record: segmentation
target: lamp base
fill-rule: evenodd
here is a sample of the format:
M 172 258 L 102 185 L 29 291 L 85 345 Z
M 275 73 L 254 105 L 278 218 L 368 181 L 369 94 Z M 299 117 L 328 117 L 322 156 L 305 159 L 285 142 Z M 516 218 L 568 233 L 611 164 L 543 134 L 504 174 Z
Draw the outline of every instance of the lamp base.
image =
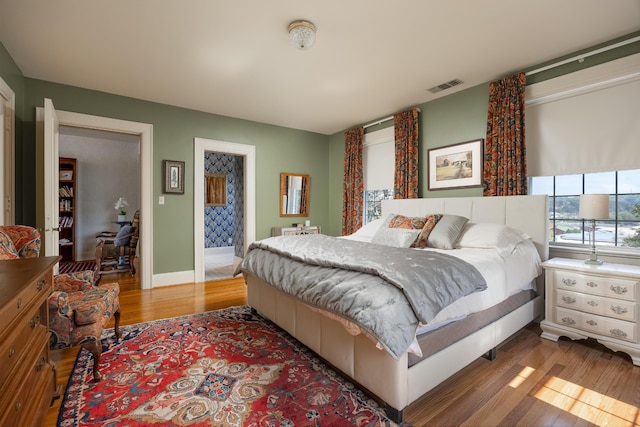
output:
M 585 259 L 585 264 L 594 265 L 601 265 L 605 262 L 603 260 L 597 259 L 587 259 L 586 261 Z

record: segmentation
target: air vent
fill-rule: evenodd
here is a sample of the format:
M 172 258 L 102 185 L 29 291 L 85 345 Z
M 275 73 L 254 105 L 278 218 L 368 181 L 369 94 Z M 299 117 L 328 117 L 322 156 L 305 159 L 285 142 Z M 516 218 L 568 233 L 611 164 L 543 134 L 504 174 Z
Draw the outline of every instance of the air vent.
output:
M 459 79 L 455 79 L 450 81 L 433 87 L 427 90 L 430 92 L 433 93 L 437 93 L 463 83 L 463 81 Z

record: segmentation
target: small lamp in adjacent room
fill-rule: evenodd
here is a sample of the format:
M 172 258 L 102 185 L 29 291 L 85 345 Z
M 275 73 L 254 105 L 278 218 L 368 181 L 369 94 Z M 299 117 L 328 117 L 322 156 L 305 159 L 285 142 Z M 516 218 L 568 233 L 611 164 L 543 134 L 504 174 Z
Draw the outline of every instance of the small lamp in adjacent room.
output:
M 583 219 L 588 219 L 592 221 L 591 231 L 591 235 L 590 239 L 592 246 L 590 258 L 585 261 L 585 264 L 600 265 L 604 262 L 598 259 L 596 250 L 595 237 L 596 219 L 609 219 L 609 194 L 584 194 L 580 196 L 579 209 L 579 217 Z

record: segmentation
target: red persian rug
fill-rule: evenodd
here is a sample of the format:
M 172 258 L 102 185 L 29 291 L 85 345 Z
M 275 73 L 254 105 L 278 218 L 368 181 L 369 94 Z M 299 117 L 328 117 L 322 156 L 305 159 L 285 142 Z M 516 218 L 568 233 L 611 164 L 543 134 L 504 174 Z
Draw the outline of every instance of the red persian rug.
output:
M 118 343 L 114 341 L 113 330 L 107 330 L 103 336 L 102 372 L 104 379 L 96 384 L 92 378 L 92 357 L 86 350 L 80 351 L 70 377 L 58 418 L 58 426 L 149 426 L 160 425 L 183 426 L 383 426 L 394 425 L 375 402 L 321 361 L 309 350 L 285 332 L 244 306 L 122 327 L 123 337 Z

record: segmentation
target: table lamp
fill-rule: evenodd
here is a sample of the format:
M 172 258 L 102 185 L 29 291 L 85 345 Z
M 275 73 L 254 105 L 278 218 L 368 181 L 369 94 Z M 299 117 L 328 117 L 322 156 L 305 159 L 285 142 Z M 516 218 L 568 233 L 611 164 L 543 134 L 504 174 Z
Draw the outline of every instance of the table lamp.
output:
M 579 217 L 583 219 L 589 219 L 592 221 L 591 234 L 590 240 L 592 245 L 590 257 L 585 262 L 586 264 L 597 265 L 603 264 L 603 261 L 598 259 L 596 250 L 595 237 L 596 219 L 609 219 L 609 194 L 584 194 L 580 196 L 579 209 Z

